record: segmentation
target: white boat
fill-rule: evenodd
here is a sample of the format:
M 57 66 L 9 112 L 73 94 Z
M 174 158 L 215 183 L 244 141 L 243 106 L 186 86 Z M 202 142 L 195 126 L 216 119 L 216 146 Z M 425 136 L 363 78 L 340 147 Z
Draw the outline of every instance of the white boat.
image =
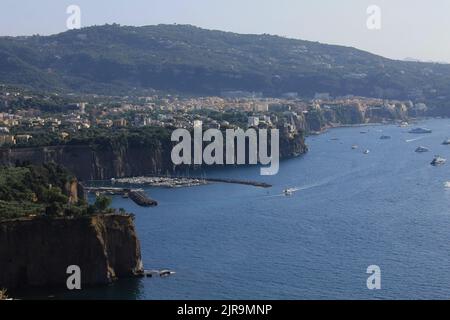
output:
M 445 164 L 447 160 L 444 158 L 440 156 L 435 156 L 435 157 L 431 163 L 431 165 L 436 166 L 444 165 Z
M 294 193 L 299 190 L 296 188 L 288 188 L 284 190 L 283 191 L 284 195 L 289 196 L 293 195 L 293 193 Z
M 147 270 L 143 272 L 146 277 L 167 277 L 176 274 L 176 272 L 169 270 Z
M 358 149 L 358 146 L 357 145 L 353 145 L 352 148 L 353 150 Z
M 161 270 L 159 274 L 161 278 L 162 277 L 166 277 L 176 274 L 176 272 L 169 270 Z
M 447 139 L 441 144 L 446 145 L 450 145 L 450 139 Z
M 368 154 L 370 153 L 370 149 L 369 151 L 368 149 L 363 152 L 363 153 L 367 155 Z
M 444 183 L 444 187 L 447 189 L 450 189 L 450 181 L 448 181 Z

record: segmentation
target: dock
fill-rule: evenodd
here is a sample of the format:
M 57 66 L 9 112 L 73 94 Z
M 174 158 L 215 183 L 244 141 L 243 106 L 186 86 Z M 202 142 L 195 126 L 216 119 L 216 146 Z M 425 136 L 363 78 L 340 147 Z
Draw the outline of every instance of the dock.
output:
M 147 176 L 149 177 L 160 178 L 181 179 L 187 179 L 200 181 L 211 182 L 221 183 L 236 184 L 246 185 L 251 186 L 265 188 L 271 188 L 272 186 L 273 185 L 263 182 L 254 181 L 248 180 L 235 179 L 227 178 L 217 178 L 195 177 L 191 177 L 173 176 L 151 175 Z
M 230 183 L 228 184 L 238 184 L 251 186 L 265 188 L 270 188 L 273 186 L 267 183 L 254 181 L 236 179 L 216 178 L 207 178 L 203 180 L 205 180 L 209 182 Z

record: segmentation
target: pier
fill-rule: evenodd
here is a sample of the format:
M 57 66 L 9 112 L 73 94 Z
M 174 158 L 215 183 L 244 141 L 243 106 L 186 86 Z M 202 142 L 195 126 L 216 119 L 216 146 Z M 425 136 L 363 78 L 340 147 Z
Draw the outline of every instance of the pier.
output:
M 214 182 L 219 183 L 238 184 L 251 186 L 265 188 L 271 188 L 272 186 L 273 185 L 263 182 L 254 181 L 248 180 L 235 179 L 227 178 L 215 178 L 195 177 L 191 177 L 173 176 L 151 175 L 146 176 L 149 177 L 157 178 L 178 179 L 188 179 L 194 181 Z
M 247 185 L 257 187 L 266 188 L 270 188 L 273 186 L 272 185 L 262 182 L 243 180 L 236 179 L 216 178 L 206 178 L 203 180 L 210 182 L 216 182 L 223 183 L 236 184 Z

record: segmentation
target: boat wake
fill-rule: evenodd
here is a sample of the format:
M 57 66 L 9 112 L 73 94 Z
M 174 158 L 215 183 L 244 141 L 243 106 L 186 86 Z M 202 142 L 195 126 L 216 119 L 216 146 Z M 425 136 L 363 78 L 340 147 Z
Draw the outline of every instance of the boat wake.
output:
M 406 140 L 404 140 L 408 143 L 418 141 L 423 139 L 426 137 L 420 137 L 418 138 Z

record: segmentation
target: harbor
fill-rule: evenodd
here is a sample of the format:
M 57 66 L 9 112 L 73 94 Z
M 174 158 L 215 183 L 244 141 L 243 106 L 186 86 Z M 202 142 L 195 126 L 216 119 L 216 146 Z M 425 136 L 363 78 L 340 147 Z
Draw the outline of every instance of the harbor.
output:
M 220 183 L 244 185 L 262 188 L 270 188 L 273 186 L 267 183 L 249 180 L 234 179 L 228 178 L 179 177 L 175 176 L 169 177 L 152 175 L 150 176 L 146 176 L 112 179 L 108 181 L 92 181 L 90 182 L 95 185 L 88 186 L 81 185 L 85 194 L 90 193 L 94 193 L 97 195 L 103 194 L 121 196 L 124 198 L 129 198 L 138 205 L 144 207 L 154 207 L 158 205 L 157 201 L 149 197 L 142 188 L 131 188 L 131 186 L 151 187 L 174 188 L 192 187 L 206 185 L 213 183 Z M 97 184 L 106 182 L 113 186 L 94 186 Z

